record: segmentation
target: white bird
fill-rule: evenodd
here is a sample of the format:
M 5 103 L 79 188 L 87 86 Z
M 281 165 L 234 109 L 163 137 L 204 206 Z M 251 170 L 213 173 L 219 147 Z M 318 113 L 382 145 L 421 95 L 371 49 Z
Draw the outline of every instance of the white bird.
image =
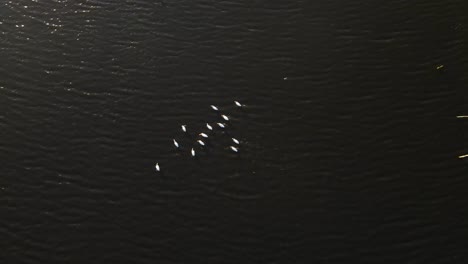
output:
M 233 102 L 237 105 L 235 106 L 242 107 L 242 105 L 237 101 L 235 101 Z
M 230 148 L 232 151 L 237 153 L 238 151 L 238 149 L 236 147 L 232 146 L 230 146 Z
M 213 130 L 212 126 L 210 126 L 207 122 L 206 125 L 209 130 Z
M 191 152 L 192 157 L 195 157 L 195 151 L 192 147 Z
M 211 104 L 211 108 L 216 111 L 220 110 L 216 107 L 217 106 L 212 105 Z
M 225 124 L 221 123 L 217 123 L 218 126 L 222 128 L 225 128 Z
M 179 148 L 179 146 L 178 142 L 174 139 L 173 138 L 173 142 L 176 148 Z
M 232 141 L 237 144 L 241 144 L 240 143 L 237 139 L 233 138 L 232 137 Z
M 229 121 L 229 118 L 225 115 L 221 115 L 224 120 Z
M 181 127 L 183 132 L 187 132 L 186 127 L 187 126 L 183 125 Z
M 205 143 L 203 141 L 199 140 L 196 141 L 200 144 L 200 145 L 205 146 Z
M 199 135 L 205 138 L 208 138 L 208 135 L 204 133 L 200 133 Z
M 155 167 L 156 171 L 160 172 L 158 171 L 160 171 L 160 167 L 158 163 L 156 163 Z

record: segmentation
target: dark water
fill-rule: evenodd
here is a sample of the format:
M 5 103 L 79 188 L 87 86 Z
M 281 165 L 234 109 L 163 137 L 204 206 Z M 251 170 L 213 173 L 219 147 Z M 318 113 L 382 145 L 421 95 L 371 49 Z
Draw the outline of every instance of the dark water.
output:
M 468 4 L 464 1 L 195 1 L 18 0 L 1 2 L 0 9 L 0 236 L 0 263 L 373 263 L 467 263 L 467 214 L 468 162 L 456 157 L 468 152 L 465 136 L 468 123 L 453 117 L 468 113 L 466 37 Z M 198 159 L 192 159 L 188 153 L 194 139 L 183 136 L 178 125 L 187 124 L 190 131 L 202 132 L 205 123 L 220 120 L 208 105 L 215 104 L 232 117 L 228 132 L 242 141 L 240 156 L 227 151 L 228 135 L 216 131 L 206 152 L 199 151 Z M 174 151 L 171 139 L 176 137 L 185 150 Z M 234 107 L 233 99 L 248 105 L 241 110 Z M 154 171 L 155 161 L 163 167 L 162 175 Z

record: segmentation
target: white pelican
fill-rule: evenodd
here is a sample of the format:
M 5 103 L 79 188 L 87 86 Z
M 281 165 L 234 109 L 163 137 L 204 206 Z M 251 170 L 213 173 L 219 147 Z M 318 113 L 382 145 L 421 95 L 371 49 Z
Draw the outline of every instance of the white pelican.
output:
M 225 128 L 225 124 L 221 123 L 217 123 L 218 126 L 222 128 Z
M 234 101 L 235 105 L 239 107 L 243 107 L 242 106 L 238 101 Z
M 208 138 L 208 135 L 204 133 L 200 133 L 199 135 L 205 138 Z
M 230 148 L 232 151 L 237 153 L 238 151 L 238 149 L 236 147 L 232 146 L 230 146 Z
M 234 143 L 239 145 L 240 143 L 237 139 L 233 138 L 232 139 L 232 140 Z
M 179 146 L 178 142 L 174 139 L 173 138 L 173 142 L 176 148 L 179 148 Z
M 160 171 L 160 167 L 158 163 L 156 163 L 155 167 L 156 171 L 160 172 L 158 171 Z
M 212 126 L 207 123 L 206 122 L 206 126 L 209 130 L 213 130 Z
M 211 108 L 216 111 L 220 110 L 216 107 L 217 106 L 212 105 L 211 104 Z
M 196 141 L 200 144 L 200 145 L 205 146 L 205 143 L 203 141 L 199 140 Z
M 191 152 L 192 157 L 195 157 L 195 151 L 192 147 Z
M 183 132 L 187 132 L 186 127 L 186 125 L 182 125 L 181 127 Z
M 229 121 L 229 118 L 225 115 L 221 115 L 224 120 Z

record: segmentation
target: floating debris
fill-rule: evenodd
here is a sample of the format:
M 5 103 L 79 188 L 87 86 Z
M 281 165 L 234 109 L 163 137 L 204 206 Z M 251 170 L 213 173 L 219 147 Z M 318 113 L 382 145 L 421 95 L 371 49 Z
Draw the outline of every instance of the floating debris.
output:
M 442 69 L 443 67 L 444 69 L 444 65 L 439 65 L 435 68 L 438 70 Z

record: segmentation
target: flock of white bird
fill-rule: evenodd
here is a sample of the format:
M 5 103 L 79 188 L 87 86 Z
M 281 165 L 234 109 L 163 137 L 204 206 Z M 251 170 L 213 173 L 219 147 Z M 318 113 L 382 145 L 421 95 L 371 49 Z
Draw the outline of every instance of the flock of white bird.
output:
M 229 147 L 231 151 L 235 152 L 235 153 L 239 152 L 238 144 L 239 145 L 240 145 L 240 141 L 235 138 L 231 138 L 234 144 Z M 218 122 L 216 124 L 219 128 L 224 129 L 226 128 L 227 124 Z M 195 142 L 202 146 L 205 146 L 205 142 L 203 140 L 199 139 Z M 230 121 L 229 117 L 223 114 L 220 114 L 221 118 L 226 121 Z M 174 139 L 173 138 L 173 143 L 176 148 L 179 149 L 180 147 L 179 143 Z M 196 157 L 196 152 L 194 148 L 193 149 L 192 147 L 190 152 L 192 157 Z M 187 126 L 185 125 L 181 125 L 181 130 L 185 133 L 187 133 Z M 198 135 L 205 139 L 209 137 L 206 133 L 199 133 Z M 209 106 L 215 111 L 219 113 L 219 108 L 214 105 Z M 206 126 L 209 131 L 213 131 L 213 127 L 208 123 L 206 123 Z M 158 162 L 157 164 L 156 162 L 155 167 L 156 171 L 161 171 L 161 168 Z M 237 101 L 233 101 L 237 107 L 243 107 L 243 105 Z

